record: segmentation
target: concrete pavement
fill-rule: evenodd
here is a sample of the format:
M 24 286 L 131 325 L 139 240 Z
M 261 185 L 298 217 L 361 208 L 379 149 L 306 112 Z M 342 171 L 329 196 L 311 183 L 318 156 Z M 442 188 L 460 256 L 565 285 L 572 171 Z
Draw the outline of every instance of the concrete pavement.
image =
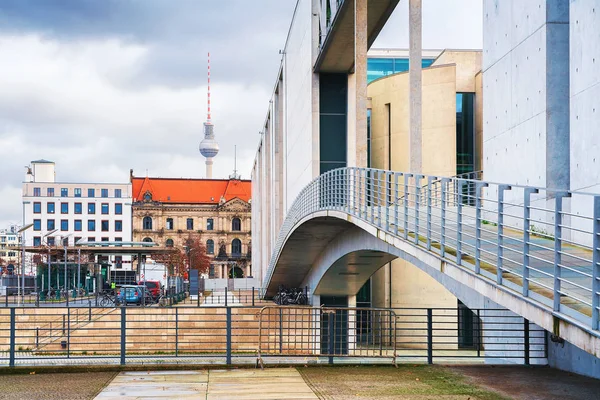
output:
M 263 370 L 255 369 L 179 371 L 135 372 L 123 372 L 116 376 L 113 380 L 95 399 L 100 400 L 117 399 L 121 400 L 146 399 L 195 399 L 204 398 L 208 400 L 243 399 L 247 400 L 272 399 L 318 399 L 295 368 L 273 368 Z

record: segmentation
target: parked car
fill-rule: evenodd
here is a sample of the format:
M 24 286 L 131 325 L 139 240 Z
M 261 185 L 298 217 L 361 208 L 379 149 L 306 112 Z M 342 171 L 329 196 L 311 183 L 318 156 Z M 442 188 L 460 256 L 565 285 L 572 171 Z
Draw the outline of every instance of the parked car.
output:
M 142 285 L 123 285 L 118 289 L 117 293 L 117 297 L 120 303 L 125 304 L 129 304 L 131 303 L 140 305 L 143 304 L 153 304 L 154 302 L 152 295 L 148 289 L 148 288 Z
M 145 283 L 145 285 L 148 289 L 153 297 L 156 298 L 160 296 L 162 289 L 162 285 L 160 281 L 152 280 L 147 280 L 145 281 L 140 281 L 139 280 L 138 285 L 143 286 Z

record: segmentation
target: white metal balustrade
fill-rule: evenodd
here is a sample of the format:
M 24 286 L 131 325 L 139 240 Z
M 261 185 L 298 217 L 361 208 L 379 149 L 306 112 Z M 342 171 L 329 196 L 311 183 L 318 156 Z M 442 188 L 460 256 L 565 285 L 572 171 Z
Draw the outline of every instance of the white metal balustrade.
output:
M 497 285 L 509 288 L 545 306 L 579 321 L 592 330 L 598 330 L 600 290 L 600 195 L 535 187 L 494 183 L 457 177 L 449 178 L 361 168 L 342 168 L 327 172 L 314 180 L 301 191 L 287 214 L 274 248 L 263 286 L 268 287 L 288 236 L 301 219 L 319 211 L 340 211 L 367 222 L 379 229 L 437 254 L 446 260 L 491 280 Z

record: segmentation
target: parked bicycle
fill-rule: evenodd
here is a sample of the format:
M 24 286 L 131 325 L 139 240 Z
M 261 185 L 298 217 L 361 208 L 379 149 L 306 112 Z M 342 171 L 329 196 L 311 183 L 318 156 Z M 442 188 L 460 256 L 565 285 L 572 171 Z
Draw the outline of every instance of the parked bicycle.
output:
M 118 297 L 112 292 L 105 292 L 105 291 L 99 293 L 99 301 L 98 303 L 100 307 L 115 307 L 120 305 L 120 301 Z

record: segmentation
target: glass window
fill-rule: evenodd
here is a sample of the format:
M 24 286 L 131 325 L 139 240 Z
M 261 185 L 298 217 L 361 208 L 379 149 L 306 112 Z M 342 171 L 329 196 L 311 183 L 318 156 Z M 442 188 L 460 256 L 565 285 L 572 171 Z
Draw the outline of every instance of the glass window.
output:
M 114 197 L 117 198 L 121 198 L 122 196 L 122 190 L 120 189 L 115 189 L 114 194 L 115 194 Z
M 70 204 L 62 202 L 64 203 L 61 203 L 61 214 L 68 214 L 69 210 L 69 205 Z
M 102 237 L 101 240 L 103 242 L 108 242 L 109 240 L 109 238 L 107 237 Z M 101 246 L 105 246 L 105 247 L 109 245 L 103 245 Z
M 41 237 L 37 236 L 33 238 L 33 245 L 37 247 L 40 246 L 41 246 Z
M 115 237 L 114 241 L 117 242 L 122 242 L 122 237 Z M 116 245 L 117 247 L 121 247 L 121 245 Z
M 147 237 L 143 239 L 143 242 L 150 243 L 154 242 L 153 241 L 151 238 Z
M 55 204 L 54 202 L 51 202 L 47 203 L 47 213 L 50 214 L 54 214 L 55 212 Z
M 122 203 L 116 203 L 115 206 L 115 214 L 118 215 L 122 215 Z
M 88 237 L 88 242 L 95 242 L 95 237 Z
M 77 245 L 77 244 L 82 238 L 83 237 L 75 236 L 74 239 L 74 244 Z
M 55 188 L 47 188 L 47 196 L 50 197 L 54 197 L 55 194 L 54 189 Z
M 143 218 L 143 229 L 146 230 L 152 230 L 152 218 L 148 216 L 147 216 Z
M 91 188 L 88 188 L 88 197 L 93 198 L 95 197 L 95 189 Z
M 48 246 L 54 246 L 55 244 L 55 238 L 50 236 L 47 237 L 47 242 Z
M 42 196 L 41 195 L 41 188 L 33 188 L 33 196 L 38 197 Z
M 75 188 L 74 191 L 74 197 L 81 197 L 81 188 Z
M 206 244 L 207 254 L 214 254 L 214 242 L 212 239 L 208 239 Z
M 115 223 L 115 231 L 117 232 L 121 232 L 122 230 L 122 221 L 120 220 L 116 220 Z
M 187 230 L 192 230 L 194 229 L 193 218 L 189 218 L 186 220 L 186 224 Z
M 108 213 L 109 215 L 109 204 L 107 203 L 102 203 L 101 206 L 101 214 L 107 215 Z
M 82 203 L 74 203 L 74 213 L 77 214 L 82 214 Z
M 168 230 L 172 230 L 173 228 L 173 219 L 171 218 L 167 218 L 166 221 L 166 229 Z
M 61 219 L 61 231 L 68 231 L 69 227 L 69 225 L 68 220 L 63 219 L 62 221 Z
M 207 219 L 207 230 L 212 231 L 214 228 L 214 222 L 212 218 L 208 218 L 210 219 Z
M 108 198 L 108 189 L 101 189 L 101 197 L 106 198 Z
M 238 239 L 234 239 L 232 242 L 232 255 L 235 256 L 240 256 L 241 254 L 241 241 Z
M 95 214 L 95 208 L 96 210 L 95 204 L 96 203 L 88 203 L 88 214 Z
M 74 230 L 77 231 L 81 231 L 82 229 L 82 220 L 75 220 L 74 223 Z
M 174 243 L 172 239 L 167 239 L 166 242 L 166 247 L 173 247 L 174 245 Z
M 69 240 L 69 238 L 64 238 L 62 241 L 62 245 L 64 246 L 68 246 Z
M 34 219 L 33 222 L 33 230 L 36 231 L 41 231 L 41 219 Z
M 96 227 L 95 220 L 88 220 L 88 231 L 95 231 Z
M 55 229 L 55 220 L 53 219 L 48 219 L 47 222 L 47 230 L 50 231 Z
M 241 231 L 241 220 L 238 218 L 233 218 L 232 223 L 232 231 Z
M 104 232 L 108 232 L 109 230 L 109 221 L 107 220 L 102 220 L 101 223 L 101 231 Z
M 39 202 L 34 202 L 33 205 L 33 213 L 39 214 L 40 212 L 41 214 L 41 203 Z
M 116 268 L 122 268 L 122 256 L 115 256 L 114 261 Z
M 61 188 L 61 197 L 68 197 L 68 188 Z

